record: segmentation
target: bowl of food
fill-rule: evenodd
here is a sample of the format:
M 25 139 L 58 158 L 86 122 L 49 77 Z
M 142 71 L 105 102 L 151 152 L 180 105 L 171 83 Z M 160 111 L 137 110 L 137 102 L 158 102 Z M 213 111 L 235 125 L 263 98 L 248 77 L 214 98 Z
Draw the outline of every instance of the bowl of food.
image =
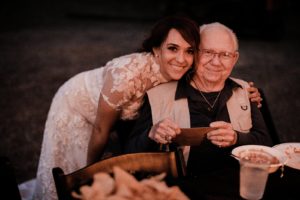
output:
M 238 160 L 243 158 L 252 162 L 265 164 L 269 164 L 269 173 L 273 173 L 274 172 L 280 167 L 284 165 L 287 159 L 287 157 L 281 152 L 273 148 L 267 146 L 259 145 L 242 145 L 244 146 L 240 146 L 233 149 L 232 152 L 233 157 L 237 159 Z
M 287 158 L 288 159 L 285 165 L 290 167 L 296 169 L 300 170 L 300 143 L 289 142 L 287 143 L 283 143 L 276 145 L 271 148 L 273 148 L 283 153 Z

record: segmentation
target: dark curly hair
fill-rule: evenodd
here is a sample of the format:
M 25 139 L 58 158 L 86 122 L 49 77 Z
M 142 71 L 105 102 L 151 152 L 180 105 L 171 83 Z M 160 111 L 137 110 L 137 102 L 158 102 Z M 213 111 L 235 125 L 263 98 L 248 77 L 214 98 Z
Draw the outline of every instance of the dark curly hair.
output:
M 188 74 L 187 78 L 191 77 L 191 76 L 195 71 L 196 66 L 198 61 L 198 50 L 200 42 L 199 27 L 197 23 L 193 20 L 189 18 L 181 16 L 170 16 L 163 18 L 156 23 L 153 27 L 149 36 L 144 41 L 142 45 L 142 51 L 146 52 L 150 52 L 153 53 L 153 48 L 157 48 L 161 46 L 162 44 L 166 39 L 171 29 L 176 29 L 181 35 L 191 46 L 194 52 L 194 61 L 192 67 L 187 73 Z

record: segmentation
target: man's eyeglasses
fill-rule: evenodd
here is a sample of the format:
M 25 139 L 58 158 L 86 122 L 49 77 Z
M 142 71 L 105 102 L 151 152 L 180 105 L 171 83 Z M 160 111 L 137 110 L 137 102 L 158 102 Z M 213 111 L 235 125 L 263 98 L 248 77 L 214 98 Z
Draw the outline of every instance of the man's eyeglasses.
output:
M 213 59 L 215 55 L 217 55 L 219 59 L 224 60 L 229 60 L 235 57 L 236 56 L 236 52 L 232 53 L 233 52 L 215 52 L 214 50 L 206 49 L 200 49 L 200 54 L 206 58 L 209 59 Z

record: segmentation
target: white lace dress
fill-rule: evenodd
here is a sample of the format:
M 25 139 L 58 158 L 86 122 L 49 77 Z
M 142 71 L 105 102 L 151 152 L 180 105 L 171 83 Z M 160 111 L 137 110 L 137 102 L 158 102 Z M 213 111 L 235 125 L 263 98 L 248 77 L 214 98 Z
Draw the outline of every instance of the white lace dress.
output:
M 68 80 L 58 91 L 54 97 L 48 115 L 45 127 L 40 158 L 39 162 L 34 199 L 57 199 L 57 197 L 51 170 L 54 167 L 61 167 L 65 173 L 70 173 L 86 165 L 88 144 L 96 114 L 98 100 L 100 93 L 113 108 L 121 110 L 121 119 L 134 119 L 137 115 L 138 110 L 143 102 L 142 100 L 146 90 L 150 88 L 166 81 L 162 76 L 159 69 L 159 65 L 154 61 L 154 57 L 149 53 L 135 53 L 114 59 L 108 63 L 103 67 L 81 73 Z

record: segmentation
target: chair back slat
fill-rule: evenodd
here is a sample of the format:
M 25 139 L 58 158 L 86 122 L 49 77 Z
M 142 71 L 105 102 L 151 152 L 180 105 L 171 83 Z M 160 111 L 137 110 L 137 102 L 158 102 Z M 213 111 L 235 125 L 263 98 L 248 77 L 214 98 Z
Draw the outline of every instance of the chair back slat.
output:
M 175 178 L 179 176 L 185 175 L 185 165 L 182 165 L 182 161 L 180 156 L 178 156 L 178 152 L 155 152 L 153 153 L 140 153 L 126 154 L 118 156 L 105 159 L 83 168 L 69 174 L 64 174 L 62 168 L 52 168 L 53 175 L 59 199 L 72 199 L 71 195 L 71 191 L 77 188 L 81 185 L 88 182 L 88 181 L 92 180 L 94 174 L 99 172 L 103 172 L 112 173 L 113 167 L 117 166 L 131 173 L 142 172 L 154 174 L 158 174 L 164 172 L 168 175 Z

